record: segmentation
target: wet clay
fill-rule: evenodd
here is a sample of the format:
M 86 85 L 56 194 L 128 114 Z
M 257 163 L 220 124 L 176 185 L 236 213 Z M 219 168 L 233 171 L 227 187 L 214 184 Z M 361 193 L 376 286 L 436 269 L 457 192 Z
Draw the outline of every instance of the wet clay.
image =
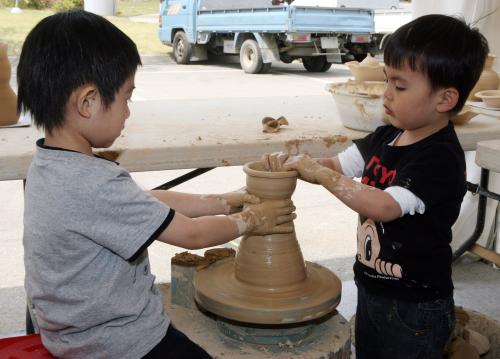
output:
M 263 131 L 265 133 L 274 133 L 279 131 L 281 126 L 285 125 L 289 125 L 288 121 L 287 120 L 284 116 L 282 116 L 277 119 L 275 119 L 271 117 L 265 117 L 262 119 Z
M 236 253 L 235 250 L 228 248 L 213 248 L 205 251 L 204 256 L 201 256 L 187 252 L 187 251 L 175 254 L 175 256 L 171 258 L 171 264 L 192 267 L 197 267 L 206 265 L 217 261 L 225 258 L 234 257 Z
M 209 263 L 208 262 L 206 258 L 195 254 L 190 253 L 186 251 L 186 252 L 179 253 L 175 254 L 175 256 L 171 258 L 171 264 L 179 265 L 183 266 L 194 267 L 202 265 Z
M 296 236 L 294 231 L 286 234 L 273 234 L 261 236 L 250 234 L 243 237 L 235 258 L 221 260 L 197 272 L 195 276 L 196 301 L 204 308 L 222 317 L 246 323 L 269 324 L 299 323 L 321 317 L 333 311 L 340 301 L 341 289 L 341 282 L 331 271 L 317 264 L 304 261 Z M 253 162 L 245 165 L 247 191 L 264 201 L 268 201 L 291 198 L 296 186 L 297 172 L 293 171 L 283 172 L 266 172 L 262 162 Z
M 122 153 L 122 151 L 104 150 L 106 151 L 101 151 L 97 154 L 100 156 L 106 159 L 113 161 L 117 161 Z
M 286 141 L 285 146 L 287 154 L 292 155 L 297 155 L 301 153 L 301 144 L 311 143 L 318 140 L 322 140 L 327 148 L 331 147 L 337 143 L 344 143 L 347 141 L 347 137 L 344 135 L 332 135 L 330 136 L 325 136 L 321 137 L 315 136 L 311 138 L 300 138 Z

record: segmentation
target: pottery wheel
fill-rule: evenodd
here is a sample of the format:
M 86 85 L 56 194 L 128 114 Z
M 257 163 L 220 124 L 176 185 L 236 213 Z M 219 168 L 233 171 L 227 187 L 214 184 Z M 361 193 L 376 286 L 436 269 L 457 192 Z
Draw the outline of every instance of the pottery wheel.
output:
M 273 324 L 300 323 L 321 317 L 331 312 L 339 304 L 341 295 L 341 282 L 337 276 L 329 270 L 315 263 L 306 262 L 306 278 L 299 282 L 289 285 L 275 287 L 257 286 L 240 281 L 235 275 L 235 261 L 233 257 L 215 263 L 197 272 L 194 279 L 196 289 L 195 298 L 199 305 L 209 311 L 219 316 L 244 323 Z

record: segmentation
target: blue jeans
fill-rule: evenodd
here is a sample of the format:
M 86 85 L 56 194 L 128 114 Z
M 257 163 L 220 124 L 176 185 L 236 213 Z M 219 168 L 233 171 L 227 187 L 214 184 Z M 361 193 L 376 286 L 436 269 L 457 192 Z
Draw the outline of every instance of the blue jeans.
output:
M 455 316 L 453 296 L 428 302 L 410 302 L 374 295 L 368 292 L 362 285 L 358 283 L 358 298 L 355 322 L 355 337 L 356 359 L 374 359 L 378 358 L 391 359 L 442 359 L 445 347 L 454 326 Z

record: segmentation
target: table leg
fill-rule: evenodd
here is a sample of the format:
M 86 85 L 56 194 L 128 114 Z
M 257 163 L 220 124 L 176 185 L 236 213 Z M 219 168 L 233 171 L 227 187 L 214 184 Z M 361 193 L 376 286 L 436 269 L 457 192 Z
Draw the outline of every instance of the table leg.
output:
M 489 180 L 489 170 L 482 168 L 481 171 L 480 182 L 480 186 L 467 182 L 468 190 L 475 194 L 479 195 L 478 205 L 478 209 L 475 229 L 471 236 L 453 253 L 452 260 L 453 261 L 457 260 L 463 253 L 471 248 L 479 238 L 484 230 L 486 211 L 487 198 L 489 197 L 488 194 L 497 195 L 487 191 Z
M 199 168 L 187 173 L 161 185 L 154 188 L 152 189 L 155 190 L 167 190 L 173 187 L 183 183 L 202 174 L 214 169 L 214 167 L 210 167 L 208 168 Z

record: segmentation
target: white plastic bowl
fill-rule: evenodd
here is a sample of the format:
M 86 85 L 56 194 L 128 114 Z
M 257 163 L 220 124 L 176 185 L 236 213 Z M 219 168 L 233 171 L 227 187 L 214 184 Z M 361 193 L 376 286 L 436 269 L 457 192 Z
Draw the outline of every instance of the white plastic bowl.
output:
M 347 81 L 349 82 L 327 84 L 326 88 L 332 95 L 335 101 L 341 123 L 346 127 L 357 130 L 372 132 L 378 127 L 387 124 L 388 120 L 383 107 L 383 94 L 385 83 L 377 81 Z

